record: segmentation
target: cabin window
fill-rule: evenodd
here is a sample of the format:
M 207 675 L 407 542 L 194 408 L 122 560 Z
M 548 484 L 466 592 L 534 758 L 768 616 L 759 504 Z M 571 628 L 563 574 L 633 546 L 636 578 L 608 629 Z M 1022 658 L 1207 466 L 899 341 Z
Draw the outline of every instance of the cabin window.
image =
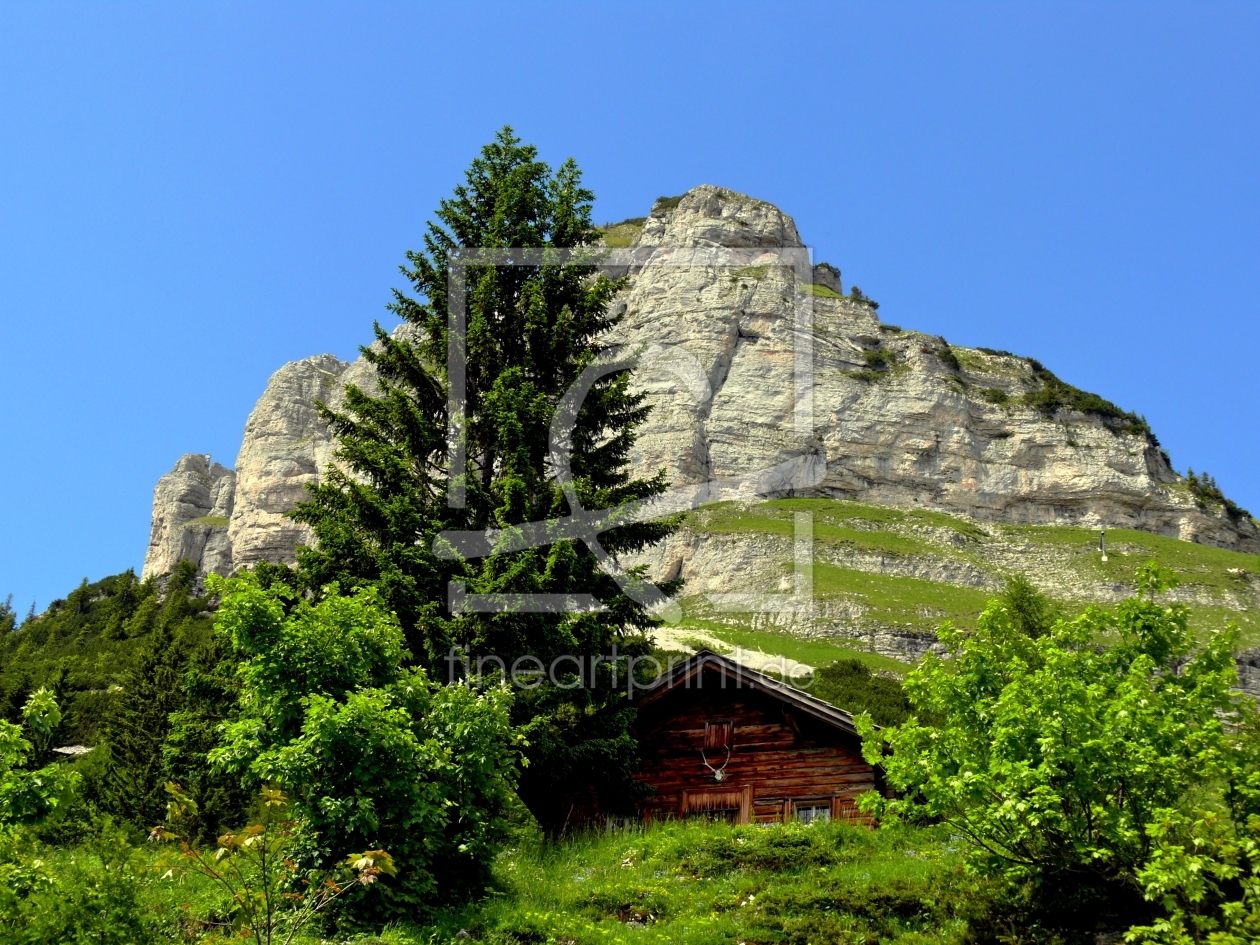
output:
M 733 721 L 727 720 L 726 721 L 710 722 L 705 723 L 704 742 L 704 752 L 720 752 L 729 751 L 733 746 Z
M 796 818 L 800 823 L 809 824 L 817 822 L 828 822 L 831 818 L 831 808 L 829 803 L 825 804 L 816 802 L 805 802 L 795 804 Z

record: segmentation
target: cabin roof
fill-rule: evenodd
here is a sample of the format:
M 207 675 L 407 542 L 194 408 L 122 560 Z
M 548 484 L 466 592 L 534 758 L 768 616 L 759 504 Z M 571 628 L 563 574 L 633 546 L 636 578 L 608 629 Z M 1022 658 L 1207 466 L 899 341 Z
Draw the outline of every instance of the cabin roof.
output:
M 858 736 L 850 713 L 767 675 L 707 649 L 703 649 L 687 660 L 666 670 L 636 701 L 642 706 L 657 702 L 680 690 L 704 690 L 693 682 L 707 670 L 715 671 L 726 680 L 735 680 L 736 688 L 751 689 L 765 694 L 849 735 Z

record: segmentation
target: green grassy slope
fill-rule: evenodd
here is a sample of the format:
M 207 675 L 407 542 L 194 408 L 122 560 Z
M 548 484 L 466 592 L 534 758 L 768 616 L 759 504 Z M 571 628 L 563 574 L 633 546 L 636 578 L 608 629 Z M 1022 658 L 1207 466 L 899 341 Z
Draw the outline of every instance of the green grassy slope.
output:
M 916 943 L 961 942 L 970 920 L 982 919 L 988 891 L 964 874 L 960 857 L 937 831 L 871 830 L 835 824 L 765 828 L 686 822 L 572 838 L 556 845 L 529 841 L 502 852 L 495 865 L 497 887 L 484 902 L 442 915 L 431 924 L 384 937 L 392 943 L 477 941 L 491 943 L 679 943 L 683 945 L 865 941 Z
M 1108 531 L 1108 561 L 1100 560 L 1097 530 L 1074 527 L 983 523 L 935 511 L 894 509 L 851 501 L 820 498 L 774 500 L 756 504 L 722 503 L 690 514 L 683 527 L 698 537 L 730 538 L 771 536 L 783 549 L 776 574 L 767 575 L 766 590 L 776 590 L 775 582 L 789 573 L 795 512 L 813 514 L 814 562 L 812 573 L 815 600 L 823 617 L 808 624 L 776 629 L 751 615 L 716 613 L 700 594 L 684 598 L 684 625 L 732 646 L 758 649 L 815 665 L 865 647 L 859 640 L 880 629 L 931 634 L 945 619 L 968 628 L 1008 575 L 1021 572 L 1072 615 L 1092 604 L 1111 604 L 1132 592 L 1135 569 L 1153 560 L 1175 575 L 1181 584 L 1173 596 L 1189 605 L 1197 628 L 1206 633 L 1232 622 L 1242 629 L 1242 646 L 1260 646 L 1260 558 L 1129 529 Z M 886 657 L 863 657 L 876 669 L 893 669 Z

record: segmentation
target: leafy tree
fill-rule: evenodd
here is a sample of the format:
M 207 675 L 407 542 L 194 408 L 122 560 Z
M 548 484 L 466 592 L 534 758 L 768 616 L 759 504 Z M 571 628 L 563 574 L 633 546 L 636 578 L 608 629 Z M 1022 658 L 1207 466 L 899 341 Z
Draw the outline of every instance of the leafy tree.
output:
M 252 575 L 228 581 L 211 577 L 211 588 L 222 596 L 216 627 L 229 637 L 240 660 L 241 716 L 229 725 L 224 745 L 210 754 L 215 764 L 259 782 L 276 782 L 290 792 L 293 803 L 295 861 L 303 868 L 329 868 L 349 850 L 387 850 L 398 866 L 397 881 L 378 884 L 356 903 L 358 913 L 384 919 L 411 916 L 453 896 L 477 890 L 484 884 L 503 809 L 510 799 L 517 750 L 507 714 L 511 698 L 502 687 L 480 695 L 464 685 L 435 686 L 421 669 L 405 669 L 402 631 L 370 585 L 343 597 L 335 587 L 326 588 L 319 603 L 290 599 L 283 583 L 264 590 Z
M 67 800 L 78 782 L 77 775 L 56 764 L 31 770 L 33 747 L 22 727 L 0 720 L 0 829 L 12 824 L 35 823 L 49 816 Z M 45 689 L 40 690 L 29 699 L 25 711 L 28 731 L 37 738 L 55 726 L 60 711 Z
M 928 656 L 907 678 L 906 688 L 916 709 L 936 716 L 935 728 L 913 717 L 898 728 L 876 734 L 869 719 L 862 720 L 867 758 L 884 764 L 889 783 L 901 797 L 885 803 L 870 795 L 862 803 L 892 819 L 940 818 L 970 841 L 974 866 L 1024 885 L 1042 912 L 1067 922 L 1096 919 L 1100 903 L 1141 916 L 1139 871 L 1150 861 L 1155 840 L 1151 832 L 1165 811 L 1178 810 L 1218 773 L 1230 747 L 1223 720 L 1237 712 L 1229 687 L 1234 683 L 1233 633 L 1222 633 L 1196 648 L 1183 604 L 1161 605 L 1156 596 L 1170 585 L 1153 564 L 1138 571 L 1139 593 L 1110 612 L 1095 608 L 1073 621 L 1060 620 L 1039 637 L 1021 631 L 1004 605 L 991 603 L 971 636 L 944 625 L 940 637 L 955 656 L 947 661 Z M 1106 648 L 1098 641 L 1111 637 L 1120 641 Z
M 657 624 L 645 607 L 624 595 L 587 546 L 572 540 L 470 560 L 450 560 L 435 554 L 434 541 L 444 529 L 485 532 L 563 516 L 573 511 L 549 463 L 549 430 L 562 396 L 603 353 L 598 338 L 616 323 L 607 307 L 624 283 L 596 275 L 590 193 L 572 159 L 554 171 L 505 127 L 472 163 L 452 198 L 442 201 L 419 252 L 409 252 L 404 270 L 416 297 L 397 292 L 390 309 L 405 320 L 408 330 L 393 338 L 376 325 L 377 345 L 363 352 L 380 376 L 378 397 L 349 387 L 344 411 L 322 410 L 338 437 L 337 462 L 292 516 L 313 528 L 317 544 L 298 552 L 304 580 L 311 591 L 334 582 L 347 589 L 373 583 L 402 624 L 411 653 L 429 672 L 446 674 L 450 647 L 465 647 L 472 661 L 495 655 L 507 665 L 528 654 L 548 665 L 562 657 L 647 651 L 644 634 Z M 521 785 L 522 797 L 545 822 L 558 816 L 558 796 L 578 778 L 621 787 L 635 754 L 629 715 L 609 674 L 566 690 L 547 682 L 516 702 L 516 720 L 529 726 L 533 763 Z M 629 388 L 629 370 L 619 370 L 599 378 L 580 407 L 572 437 L 571 463 L 577 497 L 585 509 L 610 509 L 660 494 L 667 486 L 662 474 L 648 481 L 630 478 L 628 455 L 648 409 Z M 451 258 L 466 247 L 577 250 L 571 260 L 549 255 L 521 266 L 470 265 L 465 269 L 467 365 L 463 468 L 456 473 L 466 493 L 466 508 L 448 506 L 447 359 Z M 462 582 L 469 594 L 594 594 L 604 609 L 579 613 L 449 613 L 446 606 L 451 581 Z M 611 556 L 636 551 L 664 538 L 674 525 L 664 522 L 626 525 L 604 532 L 599 541 Z
M 1194 806 L 1161 809 L 1148 829 L 1154 845 L 1151 857 L 1138 874 L 1148 899 L 1163 906 L 1166 913 L 1148 926 L 1131 929 L 1130 941 L 1178 945 L 1207 942 L 1217 945 L 1240 945 L 1260 940 L 1260 719 L 1251 700 L 1239 700 L 1234 720 L 1236 727 L 1216 767 L 1213 788 L 1195 799 Z

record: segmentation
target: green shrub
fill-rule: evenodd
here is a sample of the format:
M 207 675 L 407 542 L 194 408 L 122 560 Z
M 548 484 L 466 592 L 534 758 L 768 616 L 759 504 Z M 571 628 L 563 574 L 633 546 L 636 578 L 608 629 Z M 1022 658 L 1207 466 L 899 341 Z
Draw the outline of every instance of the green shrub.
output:
M 878 327 L 881 332 L 895 334 L 900 333 L 904 330 L 897 325 L 887 324 L 882 324 Z
M 887 370 L 892 366 L 897 363 L 897 358 L 894 351 L 881 349 L 876 351 L 868 351 L 864 352 L 864 360 L 868 369 L 873 370 Z
M 951 347 L 945 339 L 942 337 L 938 339 L 941 346 L 936 353 L 941 362 L 955 372 L 961 372 L 962 368 L 958 358 Z
M 1251 517 L 1250 513 L 1225 496 L 1213 477 L 1205 472 L 1198 476 L 1192 468 L 1188 470 L 1187 481 L 1192 495 L 1199 506 L 1205 509 L 1221 507 L 1233 521 L 1238 522 Z
M 944 820 L 969 841 L 971 863 L 982 872 L 1031 890 L 1042 916 L 1090 921 L 1108 909 L 1122 926 L 1150 913 L 1137 895 L 1140 872 L 1149 864 L 1160 822 L 1170 809 L 1183 810 L 1223 769 L 1237 737 L 1226 732 L 1225 718 L 1252 717 L 1254 709 L 1233 700 L 1235 632 L 1219 634 L 1196 647 L 1184 604 L 1162 605 L 1156 597 L 1170 585 L 1152 564 L 1138 571 L 1139 593 L 1110 612 L 1094 607 L 1073 621 L 1060 620 L 1039 635 L 1024 632 L 1004 603 L 992 602 L 970 635 L 942 625 L 940 639 L 955 656 L 947 662 L 928 655 L 905 683 L 915 710 L 933 715 L 931 728 L 912 718 L 898 728 L 878 733 L 860 716 L 868 760 L 884 765 L 889 784 L 899 792 L 898 800 L 886 801 L 872 794 L 861 799 L 864 807 L 887 818 Z
M 395 859 L 397 880 L 376 884 L 354 903 L 357 915 L 380 920 L 412 916 L 452 897 L 474 895 L 484 884 L 515 778 L 517 746 L 508 718 L 510 694 L 503 688 L 481 694 L 464 685 L 434 686 L 422 671 L 403 669 L 403 633 L 372 587 L 342 597 L 333 584 L 317 604 L 298 598 L 281 582 L 265 590 L 253 575 L 230 580 L 211 577 L 209 586 L 222 597 L 215 630 L 227 636 L 240 659 L 241 717 L 228 725 L 225 743 L 210 756 L 222 768 L 281 786 L 293 797 L 294 858 L 301 869 L 327 869 L 351 850 L 386 850 Z
M 999 388 L 985 388 L 980 391 L 981 397 L 987 402 L 998 405 L 1003 405 L 1009 402 L 1009 396 L 1005 391 Z
M 676 209 L 685 195 L 669 197 L 662 196 L 656 199 L 653 208 L 653 212 L 659 211 L 668 212 Z
M 1059 410 L 1064 409 L 1099 417 L 1112 422 L 1109 426 L 1123 434 L 1145 436 L 1152 445 L 1159 445 L 1146 420 L 1135 413 L 1125 411 L 1096 394 L 1080 390 L 1062 381 L 1035 359 L 1028 359 L 1034 375 L 1041 383 L 1041 387 L 1026 394 L 1021 398 L 1021 402 L 1036 409 L 1049 416 Z
M 888 726 L 900 724 L 908 718 L 912 711 L 910 702 L 898 680 L 885 676 L 873 674 L 867 665 L 856 659 L 842 659 L 820 668 L 815 672 L 810 693 L 855 715 L 861 712 L 867 712 L 877 725 Z
M 848 297 L 851 301 L 866 305 L 876 311 L 879 307 L 879 303 L 865 295 L 857 285 L 852 285 Z
M 0 945 L 144 945 L 155 940 L 157 917 L 144 907 L 143 893 L 148 881 L 142 859 L 124 832 L 109 820 L 100 821 L 86 841 L 63 853 L 45 848 L 28 835 L 11 831 L 0 833 Z

